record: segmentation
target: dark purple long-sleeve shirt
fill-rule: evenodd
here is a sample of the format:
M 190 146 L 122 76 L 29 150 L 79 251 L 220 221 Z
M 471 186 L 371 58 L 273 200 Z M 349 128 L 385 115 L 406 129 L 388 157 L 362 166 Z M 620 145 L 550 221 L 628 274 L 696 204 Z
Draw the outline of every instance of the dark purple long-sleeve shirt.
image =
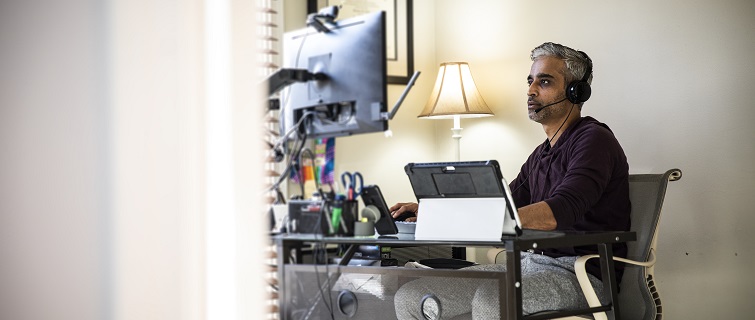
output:
M 630 229 L 630 204 L 628 186 L 628 163 L 622 148 L 608 126 L 590 117 L 583 117 L 564 131 L 552 149 L 547 141 L 536 148 L 522 167 L 520 173 L 510 184 L 517 208 L 545 200 L 551 209 L 557 222 L 556 230 L 597 231 L 625 231 Z M 542 252 L 552 257 L 581 255 L 597 253 L 597 245 L 584 247 L 547 249 Z M 613 245 L 614 256 L 626 257 L 626 245 L 622 243 Z M 587 271 L 601 279 L 598 265 L 596 260 L 590 260 Z M 617 268 L 618 280 L 623 272 L 621 268 Z

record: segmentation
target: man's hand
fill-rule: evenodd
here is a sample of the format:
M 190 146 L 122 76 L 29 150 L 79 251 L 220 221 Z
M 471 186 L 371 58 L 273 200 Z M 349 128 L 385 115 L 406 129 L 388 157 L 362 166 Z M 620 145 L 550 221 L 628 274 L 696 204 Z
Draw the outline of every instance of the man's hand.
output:
M 403 213 L 408 212 L 412 212 L 416 215 L 418 215 L 418 203 L 398 203 L 389 208 L 391 212 L 392 217 L 395 218 L 399 217 Z M 409 217 L 404 221 L 411 222 L 418 220 L 416 217 Z

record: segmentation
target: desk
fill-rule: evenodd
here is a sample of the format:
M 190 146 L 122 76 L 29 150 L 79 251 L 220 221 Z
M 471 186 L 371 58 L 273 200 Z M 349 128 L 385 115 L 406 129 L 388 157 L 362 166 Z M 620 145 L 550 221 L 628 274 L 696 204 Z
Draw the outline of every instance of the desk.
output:
M 415 240 L 413 234 L 399 234 L 395 236 L 381 237 L 327 237 L 309 234 L 283 234 L 272 237 L 278 248 L 279 280 L 281 284 L 280 288 L 285 288 L 284 267 L 290 260 L 292 251 L 296 254 L 305 243 L 336 244 L 348 244 L 349 248 L 344 255 L 341 264 L 345 265 L 353 254 L 356 247 L 360 245 L 379 245 L 395 247 L 410 246 L 432 246 L 436 245 L 455 246 L 479 246 L 506 247 L 507 269 L 504 282 L 500 291 L 500 308 L 503 319 L 526 319 L 530 320 L 547 319 L 605 311 L 610 319 L 618 319 L 618 292 L 614 269 L 613 256 L 611 244 L 636 240 L 636 234 L 632 232 L 584 232 L 572 233 L 525 230 L 521 237 L 503 236 L 500 241 L 453 241 Z M 601 269 L 606 294 L 610 296 L 611 303 L 605 306 L 580 310 L 522 316 L 521 277 L 521 250 L 580 246 L 584 245 L 597 245 L 599 250 Z M 281 304 L 280 319 L 286 319 L 286 306 Z M 279 295 L 282 302 L 286 301 L 284 290 L 280 290 Z

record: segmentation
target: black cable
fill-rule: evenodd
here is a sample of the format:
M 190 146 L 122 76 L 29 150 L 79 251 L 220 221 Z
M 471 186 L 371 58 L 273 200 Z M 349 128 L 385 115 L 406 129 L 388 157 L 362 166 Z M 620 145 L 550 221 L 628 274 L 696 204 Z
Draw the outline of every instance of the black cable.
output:
M 507 251 L 504 249 L 500 251 L 495 255 L 493 263 L 496 264 L 497 264 L 497 259 L 498 257 L 501 253 Z
M 305 131 L 303 134 L 298 134 L 298 128 L 303 125 L 307 118 L 316 114 L 313 112 L 306 112 L 293 128 L 291 128 L 287 134 L 282 137 L 276 145 L 277 146 L 282 144 L 288 141 L 288 136 L 297 131 L 297 134 L 289 151 L 291 151 L 288 155 L 289 159 L 283 172 L 275 183 L 266 191 L 279 190 L 280 184 L 288 178 L 290 172 L 293 168 L 294 163 L 299 156 L 298 155 L 305 146 L 307 135 Z
M 323 291 L 323 287 L 317 265 L 318 265 L 317 261 L 318 257 L 322 254 L 325 260 L 325 270 L 327 277 L 326 279 L 328 291 L 330 291 L 330 285 L 331 279 L 328 265 L 327 248 L 323 242 L 318 240 L 318 236 L 320 236 L 320 240 L 322 240 L 323 232 L 328 232 L 322 230 L 322 221 L 323 215 L 328 213 L 327 212 L 324 202 L 316 223 L 316 228 L 320 230 L 314 230 L 315 243 L 313 246 L 313 266 L 315 271 L 315 275 L 320 296 L 332 320 L 334 320 L 334 314 L 332 296 L 328 293 L 327 303 L 325 297 L 326 293 Z M 310 307 L 308 312 L 305 318 L 308 318 L 311 313 L 314 309 L 319 299 L 316 299 Z
M 324 200 L 315 225 L 314 235 L 315 243 L 313 247 L 313 265 L 319 293 L 323 303 L 325 306 L 332 320 L 335 320 L 333 297 L 329 293 L 325 299 L 326 293 L 325 289 L 329 292 L 331 288 L 332 275 L 330 275 L 329 264 L 329 260 L 327 246 L 322 242 L 324 232 L 329 232 L 330 224 L 326 230 L 322 230 L 322 222 L 323 216 L 329 212 L 330 205 Z M 323 282 L 320 278 L 320 273 L 318 269 L 318 260 L 321 255 L 324 260 L 326 277 L 325 282 L 326 288 L 323 287 Z M 319 301 L 317 298 L 308 309 L 305 319 L 309 317 Z M 305 149 L 299 152 L 300 156 L 307 153 L 311 154 L 311 150 Z
M 318 288 L 322 302 L 325 306 L 332 320 L 334 320 L 334 314 L 332 296 L 329 294 L 327 294 L 327 299 L 325 299 L 326 293 L 324 290 L 322 282 L 320 279 L 320 274 L 317 267 L 317 261 L 314 261 L 315 276 L 316 278 Z M 314 259 L 318 259 L 316 257 L 324 253 L 325 258 L 327 259 L 327 249 L 323 243 L 319 242 L 314 245 L 313 251 Z M 325 271 L 328 275 L 325 280 L 327 285 L 327 291 L 330 292 L 330 287 L 331 277 L 329 274 L 329 270 L 328 265 L 326 260 L 326 267 Z M 310 307 L 306 319 L 311 313 L 320 299 L 316 299 Z
M 306 128 L 308 125 L 307 119 L 311 116 L 316 114 L 313 112 L 306 112 L 299 121 L 294 127 L 296 135 L 294 146 L 290 155 L 292 166 L 292 170 L 294 163 L 299 170 L 296 172 L 300 175 L 301 174 L 300 161 L 300 155 L 302 151 L 306 146 L 307 138 L 308 132 L 307 134 Z M 303 189 L 303 183 L 300 178 L 300 183 L 302 190 L 302 195 L 304 194 Z M 303 126 L 306 130 L 298 130 Z
M 283 194 L 280 190 L 281 189 L 275 189 L 276 195 L 276 199 L 274 204 L 286 204 L 285 196 Z
M 327 247 L 324 243 L 320 243 L 323 251 L 325 267 L 325 271 L 328 276 L 326 280 L 328 284 L 328 290 L 330 290 L 330 286 L 331 278 L 329 268 L 329 260 Z M 332 295 L 328 294 L 328 300 L 330 304 L 325 304 L 329 312 L 331 319 L 334 320 L 334 313 Z M 330 206 L 323 205 L 323 210 L 324 210 L 320 216 L 320 220 L 324 214 L 328 214 L 331 210 L 325 208 L 330 208 Z M 333 233 L 338 233 L 337 226 Z M 323 201 L 324 205 L 327 202 Z M 325 303 L 325 300 L 322 301 Z

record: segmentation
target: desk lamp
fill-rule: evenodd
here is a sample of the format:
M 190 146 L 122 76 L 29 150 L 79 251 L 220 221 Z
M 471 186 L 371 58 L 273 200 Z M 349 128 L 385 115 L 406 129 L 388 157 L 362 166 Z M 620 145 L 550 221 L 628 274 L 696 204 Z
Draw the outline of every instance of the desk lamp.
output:
M 456 161 L 460 161 L 460 142 L 461 136 L 460 118 L 485 117 L 494 115 L 483 99 L 476 86 L 471 73 L 468 62 L 447 62 L 441 64 L 434 88 L 431 95 L 428 100 L 426 105 L 418 117 L 428 119 L 447 119 L 452 118 L 455 126 L 451 129 L 452 133 L 452 138 L 456 140 L 455 146 L 456 150 Z

